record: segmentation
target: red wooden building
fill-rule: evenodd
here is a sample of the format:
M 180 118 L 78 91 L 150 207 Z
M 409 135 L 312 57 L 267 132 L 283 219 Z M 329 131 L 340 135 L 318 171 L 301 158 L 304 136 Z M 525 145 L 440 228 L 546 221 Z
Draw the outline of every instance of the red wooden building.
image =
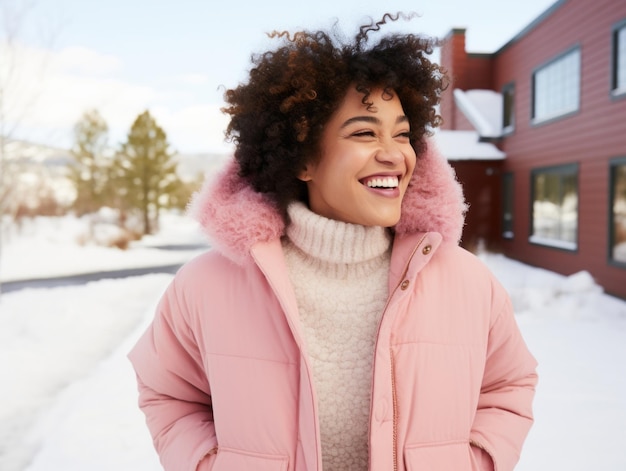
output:
M 441 63 L 453 80 L 442 100 L 441 112 L 445 122 L 442 141 L 462 132 L 474 135 L 477 141 L 494 146 L 502 153 L 502 158 L 488 159 L 482 155 L 470 160 L 448 156 L 465 188 L 470 206 L 463 243 L 471 247 L 481 238 L 488 247 L 500 249 L 509 257 L 567 275 L 586 269 L 608 293 L 626 298 L 626 0 L 559 0 L 521 32 L 493 54 L 468 53 L 465 49 L 465 29 L 454 29 L 449 33 L 441 50 Z

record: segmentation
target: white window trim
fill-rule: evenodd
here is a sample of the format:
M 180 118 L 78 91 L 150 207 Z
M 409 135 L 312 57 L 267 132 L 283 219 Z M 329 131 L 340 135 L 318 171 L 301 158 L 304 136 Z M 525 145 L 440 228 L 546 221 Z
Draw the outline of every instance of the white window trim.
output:
M 531 117 L 531 124 L 541 124 L 559 118 L 570 115 L 579 111 L 581 106 L 582 72 L 582 51 L 580 46 L 576 45 L 541 65 L 534 70 L 532 74 L 532 92 L 531 103 L 533 115 L 537 113 L 536 104 L 536 96 L 537 92 L 536 75 L 540 72 L 558 63 L 563 60 L 571 54 L 578 54 L 578 84 L 576 104 L 570 107 L 561 109 L 557 112 Z
M 570 250 L 576 250 L 578 246 L 577 242 L 564 241 L 556 239 L 548 238 L 540 236 L 533 235 L 529 237 L 529 241 L 532 243 L 563 249 Z

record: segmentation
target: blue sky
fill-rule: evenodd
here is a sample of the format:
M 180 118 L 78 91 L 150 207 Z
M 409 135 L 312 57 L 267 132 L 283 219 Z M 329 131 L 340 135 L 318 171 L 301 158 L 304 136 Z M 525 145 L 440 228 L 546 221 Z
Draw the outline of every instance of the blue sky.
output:
M 109 0 L 105 2 L 78 0 L 36 0 L 21 18 L 18 39 L 27 49 L 12 53 L 40 62 L 35 69 L 38 80 L 30 86 L 22 79 L 18 94 L 30 96 L 28 107 L 17 103 L 14 109 L 29 109 L 21 113 L 14 131 L 15 136 L 62 146 L 71 145 L 73 124 L 87 108 L 97 108 L 110 125 L 112 146 L 122 141 L 135 116 L 149 108 L 166 132 L 174 148 L 183 152 L 223 151 L 222 134 L 226 121 L 219 111 L 222 102 L 223 86 L 232 87 L 245 78 L 251 52 L 261 52 L 273 43 L 264 35 L 269 31 L 326 28 L 338 20 L 340 29 L 350 36 L 370 16 L 378 18 L 386 11 L 415 11 L 422 16 L 409 22 L 398 22 L 392 29 L 443 36 L 454 27 L 467 28 L 467 49 L 473 52 L 494 52 L 553 4 L 555 0 L 451 0 L 427 1 L 317 0 L 307 3 L 281 0 L 237 0 L 217 2 L 206 0 Z M 6 0 L 17 11 L 24 0 Z

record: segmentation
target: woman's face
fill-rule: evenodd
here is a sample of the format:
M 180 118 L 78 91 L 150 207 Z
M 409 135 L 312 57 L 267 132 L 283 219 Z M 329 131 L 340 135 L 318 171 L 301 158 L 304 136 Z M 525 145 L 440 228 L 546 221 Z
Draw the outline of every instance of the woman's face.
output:
M 395 225 L 400 219 L 402 201 L 416 163 L 416 154 L 410 143 L 410 126 L 399 99 L 395 94 L 391 97 L 380 89 L 374 89 L 368 99 L 374 104 L 369 110 L 362 102 L 363 95 L 351 87 L 337 111 L 332 115 L 321 136 L 321 156 L 316 162 L 308 164 L 298 177 L 307 183 L 309 206 L 312 211 L 327 218 L 360 225 L 389 227 Z

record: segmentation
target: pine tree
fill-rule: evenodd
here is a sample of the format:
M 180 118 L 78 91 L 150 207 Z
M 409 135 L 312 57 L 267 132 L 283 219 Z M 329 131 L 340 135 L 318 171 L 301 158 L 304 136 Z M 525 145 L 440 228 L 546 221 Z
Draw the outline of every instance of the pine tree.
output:
M 136 210 L 140 212 L 143 223 L 143 234 L 151 234 L 158 226 L 160 208 L 168 205 L 168 195 L 174 191 L 180 183 L 177 173 L 177 163 L 174 159 L 174 154 L 170 152 L 166 134 L 151 115 L 148 110 L 136 117 L 126 140 L 116 158 L 116 186 L 124 206 L 120 209 Z
M 104 205 L 110 204 L 107 192 L 109 184 L 109 171 L 110 163 L 105 160 L 108 137 L 108 126 L 97 110 L 86 111 L 74 127 L 74 145 L 72 151 L 76 164 L 71 173 L 71 177 L 76 187 L 77 195 L 74 205 L 75 209 L 79 215 L 96 211 Z

